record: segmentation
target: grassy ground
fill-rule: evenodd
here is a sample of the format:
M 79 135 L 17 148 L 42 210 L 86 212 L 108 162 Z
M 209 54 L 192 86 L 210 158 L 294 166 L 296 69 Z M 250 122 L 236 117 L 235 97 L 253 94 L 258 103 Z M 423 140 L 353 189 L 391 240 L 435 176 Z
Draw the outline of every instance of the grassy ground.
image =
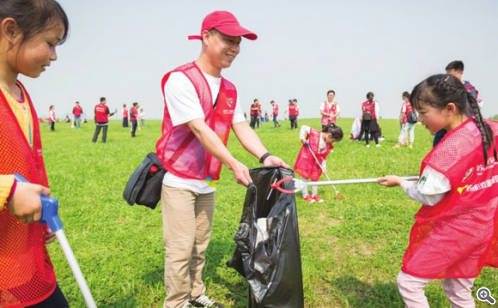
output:
M 165 294 L 163 282 L 163 250 L 160 207 L 153 210 L 139 206 L 129 207 L 122 198 L 122 191 L 129 176 L 147 153 L 154 150 L 155 142 L 160 135 L 160 121 L 148 121 L 145 128 L 133 140 L 128 129 L 121 128 L 119 122 L 113 121 L 110 125 L 107 144 L 90 142 L 94 127 L 93 123 L 83 124 L 82 129 L 71 129 L 67 123 L 57 123 L 55 133 L 42 124 L 45 159 L 53 196 L 59 198 L 61 219 L 65 225 L 64 229 L 99 307 L 160 307 Z M 402 307 L 402 301 L 396 289 L 396 276 L 400 269 L 402 256 L 406 247 L 410 228 L 419 205 L 405 196 L 399 188 L 384 188 L 374 184 L 338 186 L 345 199 L 339 202 L 331 188 L 320 188 L 319 192 L 326 201 L 321 204 L 306 204 L 297 196 L 305 302 L 307 307 Z M 345 131 L 345 139 L 337 144 L 327 161 L 329 175 L 334 179 L 377 177 L 387 174 L 416 175 L 422 158 L 430 150 L 432 138 L 422 126 L 416 126 L 416 139 L 414 148 L 391 149 L 399 133 L 398 120 L 380 120 L 386 139 L 380 148 L 370 147 L 348 140 L 352 119 L 341 119 L 338 123 Z M 232 238 L 237 230 L 246 189 L 235 183 L 230 172 L 225 167 L 218 185 L 217 200 L 212 239 L 208 250 L 204 278 L 210 295 L 230 307 L 246 307 L 247 284 L 235 271 L 224 266 L 231 257 L 235 246 Z M 265 123 L 257 133 L 271 152 L 293 165 L 299 149 L 298 131 L 290 129 L 286 120 L 281 128 L 274 129 L 272 123 Z M 68 298 L 72 307 L 84 307 L 83 299 L 58 244 L 51 244 L 49 248 L 61 288 Z M 432 307 L 449 307 L 440 282 L 436 281 L 426 286 L 426 292 Z M 475 284 L 474 291 L 482 285 L 498 294 L 498 270 L 485 268 Z M 245 152 L 231 135 L 229 150 L 250 168 L 259 166 L 257 160 Z M 319 119 L 310 119 L 298 123 L 319 127 Z

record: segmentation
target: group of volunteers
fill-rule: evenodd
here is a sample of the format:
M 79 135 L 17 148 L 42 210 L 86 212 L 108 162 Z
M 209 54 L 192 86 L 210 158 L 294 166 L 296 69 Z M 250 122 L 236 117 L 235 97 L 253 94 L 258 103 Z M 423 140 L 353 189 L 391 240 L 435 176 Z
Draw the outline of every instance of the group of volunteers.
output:
M 262 107 L 258 99 L 254 99 L 254 100 L 250 107 L 250 127 L 254 129 L 256 128 L 260 128 L 263 117 L 262 114 Z M 299 115 L 299 108 L 297 99 L 289 99 L 288 108 L 288 112 L 290 124 L 291 129 L 298 129 L 297 119 Z M 272 108 L 272 120 L 275 128 L 280 127 L 281 125 L 278 120 L 279 112 L 279 105 L 275 100 L 271 100 L 270 104 Z M 267 115 L 265 112 L 265 119 Z
M 247 186 L 252 182 L 248 168 L 230 153 L 226 146 L 231 129 L 245 149 L 263 165 L 290 168 L 282 159 L 271 154 L 245 120 L 237 96 L 236 86 L 221 75 L 222 70 L 229 67 L 240 52 L 241 38 L 256 40 L 258 35 L 241 26 L 234 15 L 226 11 L 215 11 L 205 16 L 199 34 L 187 38 L 201 41 L 201 52 L 197 59 L 169 71 L 162 79 L 161 89 L 164 96 L 164 112 L 162 134 L 156 145 L 156 153 L 166 171 L 163 181 L 161 199 L 165 253 L 164 274 L 166 294 L 163 307 L 224 307 L 209 296 L 202 279 L 202 273 L 206 260 L 206 250 L 210 241 L 215 202 L 216 182 L 223 164 L 231 171 L 237 183 Z M 471 288 L 483 266 L 498 266 L 497 213 L 498 188 L 496 144 L 498 133 L 498 123 L 483 119 L 473 97 L 458 78 L 446 74 L 431 76 L 416 86 L 409 97 L 419 116 L 419 120 L 433 133 L 445 129 L 447 133 L 422 162 L 421 177 L 418 183 L 410 184 L 394 176 L 384 177 L 380 183 L 387 186 L 400 185 L 408 196 L 424 204 L 416 216 L 398 280 L 399 291 L 407 307 L 429 307 L 423 292 L 424 285 L 432 279 L 445 279 L 444 289 L 450 301 L 457 307 L 473 307 Z M 40 195 L 50 193 L 43 160 L 38 119 L 28 92 L 18 80 L 19 73 L 36 79 L 51 62 L 57 60 L 56 47 L 65 41 L 69 25 L 67 16 L 56 0 L 3 0 L 0 4 L 0 131 L 0 303 L 2 307 L 68 307 L 68 303 L 60 289 L 45 245 L 54 240 L 54 234 L 38 223 L 41 213 Z M 303 127 L 300 136 L 303 146 L 295 171 L 315 180 L 333 143 L 342 139 L 342 130 L 333 123 L 325 123 L 321 131 Z M 103 96 L 95 109 L 97 126 L 93 140 L 95 142 L 102 128 L 104 140 L 110 113 Z M 13 176 L 17 173 L 25 177 L 30 183 L 17 182 Z M 312 187 L 312 200 L 321 201 Z

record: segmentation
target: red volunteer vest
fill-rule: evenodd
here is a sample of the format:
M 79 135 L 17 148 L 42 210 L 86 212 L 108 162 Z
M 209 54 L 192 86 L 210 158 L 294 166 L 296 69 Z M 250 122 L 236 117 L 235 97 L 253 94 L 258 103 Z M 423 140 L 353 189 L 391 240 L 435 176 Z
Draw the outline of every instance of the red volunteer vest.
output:
M 45 246 L 45 226 L 41 226 L 38 222 L 30 224 L 23 224 L 10 214 L 6 205 L 0 212 L 0 307 L 22 307 L 35 304 L 44 300 L 53 293 L 56 285 L 56 279 L 50 259 Z M 15 116 L 2 92 L 0 92 L 0 174 L 11 174 L 18 173 L 25 177 L 29 182 L 43 185 L 49 187 L 43 161 L 38 120 L 29 95 L 20 82 L 17 83 L 23 89 L 31 111 L 33 127 L 33 150 L 29 145 Z
M 484 168 L 482 150 L 481 135 L 474 121 L 470 119 L 446 134 L 442 140 L 425 158 L 422 163 L 421 172 L 427 165 L 445 175 L 449 180 L 452 188 L 439 203 L 433 206 L 423 205 L 415 216 L 415 222 L 410 234 L 410 242 L 403 258 L 403 271 L 414 276 L 433 279 L 446 278 L 474 278 L 478 276 L 483 266 L 489 266 L 498 267 L 498 162 L 493 158 L 492 149 L 489 150 L 487 166 Z M 498 123 L 494 121 L 487 121 L 494 132 L 495 139 L 498 144 Z
M 320 166 L 316 163 L 314 158 L 307 147 L 303 145 L 299 153 L 294 166 L 294 171 L 301 176 L 306 179 L 310 179 L 313 181 L 318 181 L 322 172 Z M 321 131 L 311 128 L 310 132 L 307 138 L 310 147 L 320 163 L 324 161 L 330 152 L 334 147 L 331 145 L 327 145 L 326 149 L 322 151 L 319 150 L 319 146 Z
M 369 102 L 368 100 L 362 103 L 362 111 L 364 114 L 367 110 L 371 112 L 372 116 L 372 120 L 375 119 L 376 119 L 375 104 L 375 100 L 374 100 L 371 102 Z
M 258 110 L 257 104 L 253 103 L 252 105 L 251 103 L 251 107 L 250 114 L 251 116 L 255 115 Z
M 403 114 L 402 123 L 403 124 L 407 123 L 407 118 L 410 113 L 413 109 L 413 108 L 410 102 L 405 102 L 404 104 L 406 105 L 405 109 L 405 113 Z
M 273 114 L 274 116 L 278 116 L 279 108 L 278 104 L 275 103 L 274 107 L 273 108 Z
M 122 113 L 122 117 L 124 118 L 128 118 L 128 109 L 124 108 L 123 107 Z
M 189 128 L 186 123 L 173 127 L 167 107 L 165 95 L 163 91 L 165 103 L 162 131 L 162 136 L 158 141 L 156 145 L 157 156 L 162 160 L 164 169 L 175 175 L 184 178 L 204 180 L 208 177 L 218 181 L 222 166 L 221 162 L 204 149 L 202 145 Z M 213 100 L 209 86 L 203 74 L 194 62 L 191 62 L 179 67 L 168 73 L 163 77 L 161 86 L 164 91 L 164 86 L 169 77 L 172 72 L 181 72 L 191 81 L 195 89 L 205 116 L 205 122 L 219 137 L 225 146 L 227 144 L 237 99 L 237 94 L 235 86 L 230 82 L 222 77 L 216 105 L 213 109 Z
M 325 106 L 323 112 L 326 113 L 330 113 L 334 115 L 334 118 L 331 119 L 329 116 L 323 116 L 322 114 L 322 119 L 321 121 L 322 125 L 327 125 L 331 123 L 336 123 L 336 118 L 335 118 L 337 107 L 336 109 L 337 105 L 336 104 L 332 104 L 329 109 L 329 104 L 327 100 L 326 102 L 325 100 L 324 105 Z
M 76 116 L 81 116 L 82 112 L 82 108 L 80 107 L 74 107 L 73 110 L 73 115 Z
M 289 116 L 297 116 L 298 112 L 297 111 L 296 105 L 294 104 L 290 104 L 289 107 Z
M 108 107 L 105 105 L 100 103 L 95 106 L 95 116 L 96 122 L 108 122 L 108 117 L 107 113 L 108 111 Z
M 136 108 L 134 107 L 132 107 L 130 111 L 130 120 L 132 121 L 136 121 L 137 119 L 138 112 Z

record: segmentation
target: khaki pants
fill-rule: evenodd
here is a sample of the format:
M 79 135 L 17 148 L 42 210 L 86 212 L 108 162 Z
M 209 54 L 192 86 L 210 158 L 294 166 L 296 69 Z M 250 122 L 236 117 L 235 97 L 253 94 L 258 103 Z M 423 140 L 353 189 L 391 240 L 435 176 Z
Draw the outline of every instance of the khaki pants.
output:
M 164 242 L 165 248 L 165 284 L 167 295 L 164 301 L 164 307 L 182 307 L 188 301 L 205 293 L 205 287 L 202 281 L 202 270 L 205 263 L 205 254 L 210 238 L 212 221 L 215 205 L 215 193 L 203 194 L 196 193 L 187 189 L 175 188 L 163 185 L 161 198 Z

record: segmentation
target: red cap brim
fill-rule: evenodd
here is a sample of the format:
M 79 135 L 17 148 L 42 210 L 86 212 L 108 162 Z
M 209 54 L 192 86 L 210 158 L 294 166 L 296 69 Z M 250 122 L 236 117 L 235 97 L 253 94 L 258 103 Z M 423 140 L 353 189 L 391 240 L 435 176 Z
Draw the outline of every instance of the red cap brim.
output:
M 240 26 L 232 25 L 221 25 L 214 28 L 217 30 L 226 35 L 231 36 L 241 36 L 250 40 L 255 40 L 257 39 L 257 35 L 249 30 Z
M 198 40 L 202 39 L 202 36 L 200 35 L 189 35 L 188 38 L 188 40 L 195 40 L 199 39 Z

